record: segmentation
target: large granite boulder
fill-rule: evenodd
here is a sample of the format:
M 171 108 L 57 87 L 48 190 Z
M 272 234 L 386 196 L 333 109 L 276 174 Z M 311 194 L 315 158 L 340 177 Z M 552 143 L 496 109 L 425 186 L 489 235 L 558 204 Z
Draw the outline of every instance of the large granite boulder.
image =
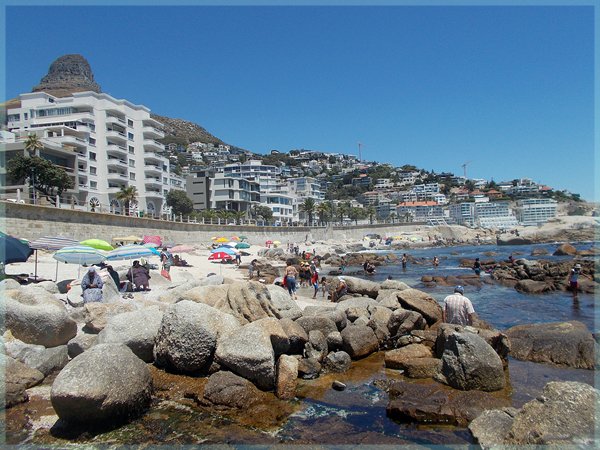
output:
M 572 245 L 568 243 L 563 243 L 565 244 L 562 244 L 554 251 L 553 256 L 575 256 L 577 253 L 577 249 Z
M 266 286 L 270 296 L 271 302 L 278 312 L 277 317 L 280 318 L 286 318 L 295 320 L 303 315 L 303 311 L 291 297 L 288 292 L 279 286 L 271 284 Z
M 401 370 L 405 369 L 408 362 L 415 359 L 426 358 L 432 358 L 432 353 L 430 348 L 421 344 L 410 344 L 406 346 L 385 352 L 384 360 L 386 368 Z
M 298 359 L 288 355 L 281 355 L 278 360 L 277 365 L 277 376 L 275 392 L 278 398 L 286 400 L 294 399 L 297 385 L 298 373 Z M 316 330 L 312 333 L 318 333 Z
M 304 353 L 303 353 L 305 358 L 313 358 L 322 363 L 323 359 L 324 359 L 328 352 L 328 346 L 326 338 L 319 330 L 313 330 L 309 332 L 309 341 L 305 344 Z
M 385 343 L 390 338 L 390 334 L 389 330 L 388 325 L 389 320 L 392 314 L 392 310 L 385 307 L 377 306 L 369 309 L 370 314 L 369 319 L 367 326 L 373 329 L 375 333 L 380 344 Z
M 354 308 L 361 308 L 368 309 L 369 306 L 379 306 L 379 303 L 375 299 L 367 297 L 342 297 L 341 301 L 338 302 L 335 307 L 336 310 L 345 312 L 349 309 Z
M 310 317 L 315 316 L 328 318 L 334 321 L 337 328 L 340 331 L 347 326 L 347 317 L 344 311 L 336 309 L 335 306 L 316 306 L 308 305 L 302 312 L 303 317 Z
M 28 344 L 16 339 L 5 342 L 6 354 L 28 366 L 39 371 L 45 376 L 53 372 L 61 369 L 67 364 L 69 359 L 66 345 L 47 348 L 40 345 Z
M 91 334 L 81 331 L 73 338 L 67 343 L 68 354 L 70 358 L 73 358 L 87 350 L 96 344 L 98 339 L 98 334 Z
M 381 291 L 382 290 L 398 290 L 400 291 L 405 290 L 411 288 L 407 284 L 401 281 L 397 280 L 388 280 L 390 279 L 383 281 L 380 286 Z
M 88 425 L 121 422 L 134 417 L 146 410 L 151 401 L 152 387 L 152 379 L 148 366 L 123 344 L 98 344 L 70 361 L 57 376 L 52 386 L 51 395 L 52 406 L 59 417 L 67 422 Z
M 3 387 L 0 391 L 0 405 L 4 405 L 8 408 L 17 404 L 27 401 L 28 397 L 25 390 L 42 382 L 44 378 L 44 374 L 37 370 L 32 368 L 13 358 L 0 352 L 0 366 L 5 369 L 0 371 L 0 383 Z
M 163 312 L 157 307 L 152 307 L 135 311 L 119 314 L 108 319 L 107 325 L 98 335 L 98 343 L 121 343 L 127 346 L 141 359 L 146 362 L 152 362 L 154 358 L 153 352 L 155 340 L 162 322 Z
M 185 300 L 190 300 L 198 303 L 202 303 L 214 307 L 219 302 L 226 300 L 228 291 L 230 285 L 224 284 L 219 284 L 221 285 L 197 286 L 181 294 L 181 298 L 180 301 Z
M 245 409 L 257 402 L 260 397 L 260 391 L 249 381 L 231 372 L 223 371 L 218 371 L 210 376 L 205 387 L 203 397 L 213 404 L 239 409 Z
M 519 411 L 513 408 L 507 409 L 486 411 L 472 421 L 469 428 L 477 442 L 486 448 L 495 446 L 506 447 L 521 445 L 550 446 L 556 448 L 595 448 L 595 426 L 600 419 L 598 408 L 599 392 L 590 385 L 576 382 L 549 382 L 539 397 L 527 403 Z
M 262 390 L 272 390 L 275 385 L 275 354 L 271 341 L 271 337 L 265 329 L 253 323 L 245 325 L 218 342 L 215 354 L 215 359 L 218 364 L 251 381 Z
M 575 321 L 561 322 L 538 324 L 517 325 L 507 330 L 506 334 L 510 340 L 511 346 L 510 354 L 517 359 L 537 362 L 548 363 L 564 366 L 587 369 L 595 369 L 596 345 L 594 338 L 583 323 Z
M 322 365 L 323 369 L 327 372 L 334 372 L 338 373 L 345 372 L 350 369 L 351 365 L 351 358 L 349 354 L 343 351 L 339 351 L 335 352 L 330 352 L 325 358 Z
M 454 333 L 448 336 L 442 358 L 442 374 L 437 379 L 457 389 L 466 390 L 495 391 L 505 388 L 505 377 L 501 359 L 491 346 L 480 336 L 470 333 Z
M 442 309 L 438 302 L 426 293 L 416 289 L 411 288 L 398 292 L 398 299 L 402 307 L 409 310 L 415 311 L 421 314 L 426 321 L 428 325 L 432 325 L 437 322 L 442 320 Z
M 267 317 L 281 318 L 278 310 L 271 300 L 271 296 L 266 286 L 261 283 L 253 281 L 231 283 L 227 292 L 227 298 L 217 301 L 214 307 L 237 318 L 242 325 L 248 323 Z
M 372 281 L 350 276 L 344 276 L 343 278 L 346 282 L 348 288 L 348 292 L 356 294 L 365 295 L 374 299 L 377 297 L 380 288 L 380 284 Z
M 445 348 L 446 342 L 449 336 L 455 333 L 461 333 L 465 332 L 479 335 L 482 338 L 494 349 L 503 362 L 505 368 L 508 364 L 508 357 L 510 350 L 510 341 L 507 336 L 507 335 L 497 330 L 477 328 L 469 326 L 465 327 L 459 325 L 442 323 L 437 330 L 437 335 L 435 341 L 435 349 L 437 357 L 441 358 Z
M 523 292 L 527 294 L 539 294 L 547 292 L 554 290 L 552 284 L 544 281 L 537 281 L 529 279 L 524 279 L 517 281 L 514 287 L 518 291 Z
M 422 330 L 426 328 L 427 323 L 421 314 L 417 312 L 404 309 L 395 309 L 390 316 L 387 325 L 389 332 L 392 337 L 399 337 L 410 333 L 414 330 Z
M 77 334 L 77 324 L 69 318 L 64 304 L 42 289 L 24 289 L 4 291 L 4 298 L 0 305 L 0 317 L 4 317 L 4 327 L 11 330 L 13 336 L 27 343 L 41 345 L 45 347 L 53 347 L 65 344 Z
M 352 359 L 359 359 L 368 355 L 378 350 L 379 344 L 376 336 L 373 330 L 369 327 L 365 325 L 353 325 L 348 326 L 341 331 L 343 342 L 342 349 L 349 354 Z
M 322 332 L 325 337 L 332 332 L 338 331 L 336 324 L 332 319 L 328 317 L 318 316 L 304 316 L 294 321 L 304 329 L 307 334 L 313 330 L 318 330 Z
M 84 329 L 86 332 L 96 334 L 103 330 L 106 326 L 110 317 L 127 312 L 134 311 L 136 308 L 134 304 L 124 303 L 119 304 L 119 303 L 108 304 L 95 302 L 86 304 L 81 310 L 72 314 L 72 318 L 79 323 L 85 323 Z
M 186 301 L 182 301 L 169 306 L 165 312 L 155 341 L 154 352 L 155 361 L 158 366 L 164 366 L 176 371 L 188 373 L 196 373 L 206 370 L 212 362 L 218 338 L 227 336 L 237 330 L 240 326 L 235 318 L 207 305 Z
M 294 354 L 302 354 L 305 345 L 308 340 L 308 333 L 299 324 L 292 320 L 287 318 L 285 318 L 280 320 L 280 324 L 283 329 L 288 337 L 289 347 L 289 353 Z
M 280 320 L 268 317 L 252 322 L 253 326 L 258 327 L 268 334 L 276 358 L 283 354 L 289 352 L 290 344 L 288 336 L 282 325 Z

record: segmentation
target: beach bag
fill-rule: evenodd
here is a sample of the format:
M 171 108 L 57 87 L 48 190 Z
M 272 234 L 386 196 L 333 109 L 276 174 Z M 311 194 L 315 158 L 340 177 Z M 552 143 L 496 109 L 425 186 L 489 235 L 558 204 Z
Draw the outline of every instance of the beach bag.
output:
M 282 287 L 283 285 L 283 287 L 287 287 L 287 275 L 285 275 L 283 279 Z
M 162 269 L 160 273 L 161 273 L 161 277 L 162 276 L 170 281 L 171 281 L 171 277 L 169 273 L 166 269 Z

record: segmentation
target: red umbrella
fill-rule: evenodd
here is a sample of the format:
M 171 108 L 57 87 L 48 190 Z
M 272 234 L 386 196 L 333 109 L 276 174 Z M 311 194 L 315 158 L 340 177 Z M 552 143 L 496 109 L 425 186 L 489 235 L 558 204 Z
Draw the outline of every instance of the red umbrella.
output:
M 232 259 L 232 256 L 224 252 L 214 252 L 216 253 L 212 253 L 208 258 L 208 260 L 225 260 Z
M 272 240 L 268 240 L 264 243 L 267 245 L 269 245 L 273 244 L 273 241 Z
M 162 241 L 160 237 L 158 236 L 144 236 L 142 241 L 145 245 L 147 243 L 151 243 L 155 244 L 160 247 L 162 245 Z

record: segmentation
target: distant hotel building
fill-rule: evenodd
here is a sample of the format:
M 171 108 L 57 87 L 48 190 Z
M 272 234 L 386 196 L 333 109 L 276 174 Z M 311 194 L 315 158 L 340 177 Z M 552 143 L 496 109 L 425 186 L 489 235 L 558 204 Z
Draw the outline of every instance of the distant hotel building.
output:
M 28 134 L 35 133 L 46 148 L 39 154 L 59 165 L 66 166 L 75 181 L 75 188 L 67 193 L 74 203 L 80 205 L 87 205 L 90 201 L 97 202 L 105 209 L 121 214 L 123 206 L 116 196 L 122 187 L 133 186 L 137 187 L 137 210 L 158 215 L 166 208 L 165 195 L 172 189 L 185 190 L 185 180 L 170 172 L 168 159 L 158 154 L 164 151 L 164 145 L 156 140 L 165 137 L 160 129 L 161 123 L 151 118 L 147 107 L 116 99 L 107 94 L 90 92 L 78 92 L 63 98 L 57 97 L 41 92 L 23 94 L 19 96 L 19 106 L 7 109 L 7 128 L 17 135 L 17 144 L 9 146 L 14 153 L 19 145 L 22 152 Z M 8 160 L 11 154 L 6 154 Z
M 557 211 L 557 203 L 554 199 L 536 198 L 531 198 L 518 201 L 516 211 L 519 222 L 525 226 L 531 226 L 544 224 L 550 219 L 556 217 Z

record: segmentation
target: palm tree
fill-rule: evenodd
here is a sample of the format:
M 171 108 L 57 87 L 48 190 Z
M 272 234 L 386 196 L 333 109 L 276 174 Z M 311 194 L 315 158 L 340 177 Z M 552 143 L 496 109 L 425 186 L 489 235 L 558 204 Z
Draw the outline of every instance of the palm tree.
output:
M 308 216 L 308 224 L 312 226 L 313 213 L 314 215 L 315 209 L 315 200 L 311 198 L 308 198 L 304 200 L 304 201 L 300 206 L 300 210 L 305 212 Z
M 368 207 L 366 211 L 369 218 L 370 224 L 373 224 L 373 217 L 374 217 L 376 213 L 376 209 L 372 205 Z
M 123 202 L 125 210 L 127 215 L 129 215 L 129 208 L 130 204 L 136 201 L 138 193 L 137 192 L 137 188 L 134 186 L 123 186 L 120 191 L 115 195 L 116 199 Z
M 41 142 L 36 134 L 30 133 L 32 134 L 29 134 L 27 139 L 25 143 L 25 148 L 30 154 L 30 156 L 35 156 L 36 152 L 44 148 L 44 144 Z
M 236 224 L 241 224 L 241 221 L 247 217 L 247 211 L 234 211 L 233 214 L 232 214 L 236 222 Z
M 323 203 L 318 204 L 316 207 L 316 211 L 319 217 L 319 221 L 322 223 L 328 221 L 329 217 L 330 207 L 328 204 L 323 202 Z
M 389 217 L 390 217 L 390 218 L 392 222 L 393 225 L 395 222 L 395 218 L 396 220 L 397 214 L 394 212 L 392 212 Z

